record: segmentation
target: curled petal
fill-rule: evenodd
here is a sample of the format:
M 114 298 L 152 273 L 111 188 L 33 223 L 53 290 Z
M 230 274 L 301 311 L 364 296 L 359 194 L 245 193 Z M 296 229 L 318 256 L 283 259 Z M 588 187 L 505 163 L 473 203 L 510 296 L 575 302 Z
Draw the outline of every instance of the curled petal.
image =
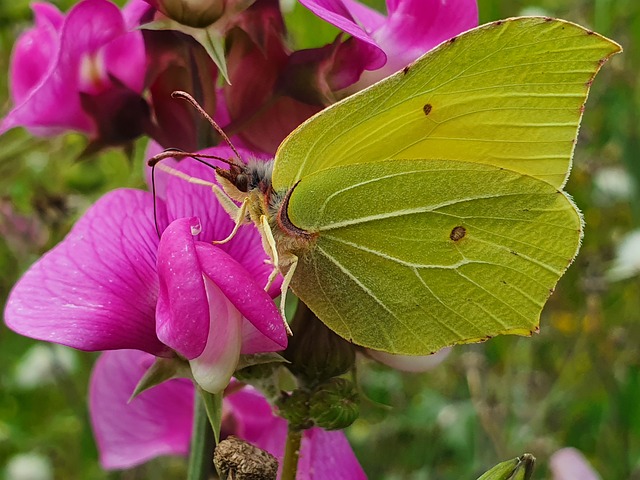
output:
M 196 217 L 175 220 L 164 231 L 158 247 L 157 267 L 159 279 L 159 295 L 156 312 L 156 329 L 159 339 L 188 359 L 193 359 L 201 355 L 206 344 L 209 331 L 210 318 L 208 302 L 202 272 L 196 250 L 194 236 L 199 230 L 199 222 Z
M 384 18 L 381 14 L 355 1 L 341 0 L 300 0 L 301 3 L 319 17 L 332 24 L 372 48 L 367 49 L 367 69 L 377 69 L 383 66 L 386 60 L 385 53 L 372 37 L 372 32 L 384 23 Z
M 168 381 L 143 392 L 128 402 L 137 384 L 146 370 L 153 363 L 153 357 L 142 352 L 130 350 L 103 353 L 95 364 L 90 383 L 89 400 L 90 417 L 99 452 L 101 465 L 106 469 L 124 469 L 133 467 L 160 455 L 186 455 L 189 449 L 193 414 L 194 388 L 190 381 L 179 379 Z
M 86 212 L 63 241 L 34 264 L 17 283 L 10 294 L 4 316 L 7 326 L 25 336 L 66 345 L 83 350 L 138 349 L 157 355 L 165 355 L 168 349 L 158 339 L 155 333 L 155 309 L 158 287 L 155 263 L 158 240 L 155 228 L 152 196 L 146 192 L 122 189 L 107 194 Z M 157 217 L 161 226 L 165 221 L 164 204 L 159 200 Z
M 257 284 L 249 272 L 230 256 L 221 250 L 209 244 L 198 242 L 195 248 L 204 274 L 212 280 L 246 319 L 254 325 L 259 332 L 274 343 L 274 350 L 285 349 L 287 344 L 287 336 L 280 313 L 270 296 L 263 289 L 262 285 Z
M 210 321 L 209 332 L 206 345 L 201 355 L 190 361 L 191 369 L 194 379 L 204 390 L 213 393 L 218 393 L 225 389 L 229 383 L 238 363 L 242 342 L 242 315 L 210 279 L 205 278 L 205 283 L 209 306 Z

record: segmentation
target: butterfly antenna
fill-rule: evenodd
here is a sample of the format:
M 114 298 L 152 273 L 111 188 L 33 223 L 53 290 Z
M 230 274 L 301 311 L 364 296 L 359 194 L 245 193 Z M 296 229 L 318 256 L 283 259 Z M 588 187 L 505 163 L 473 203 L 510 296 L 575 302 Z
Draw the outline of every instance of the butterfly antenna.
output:
M 235 163 L 225 158 L 213 155 L 186 152 L 182 150 L 173 148 L 169 148 L 155 155 L 148 160 L 147 163 L 151 168 L 151 183 L 153 199 L 153 212 L 155 229 L 159 239 L 161 236 L 157 215 L 157 202 L 155 172 L 159 162 L 167 158 L 184 158 L 189 157 L 210 168 L 217 171 L 218 167 L 202 159 L 202 158 L 219 160 L 230 165 L 236 165 Z
M 160 241 L 161 235 L 158 223 L 157 214 L 157 203 L 156 192 L 155 173 L 155 169 L 157 162 L 150 166 L 152 167 L 151 174 L 151 181 L 153 200 L 153 211 L 154 223 L 157 235 Z
M 189 102 L 210 124 L 221 136 L 231 149 L 242 166 L 245 166 L 239 153 L 223 130 L 203 108 L 199 104 L 191 95 L 186 92 L 182 91 L 175 91 L 170 95 L 174 98 L 178 98 L 183 99 Z

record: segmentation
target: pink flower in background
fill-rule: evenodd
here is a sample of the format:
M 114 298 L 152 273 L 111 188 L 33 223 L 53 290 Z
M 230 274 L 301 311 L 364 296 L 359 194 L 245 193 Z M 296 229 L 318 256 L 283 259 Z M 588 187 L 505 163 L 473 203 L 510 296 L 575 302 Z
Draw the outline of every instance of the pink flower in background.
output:
M 225 238 L 233 227 L 233 223 L 208 188 L 191 184 L 180 178 L 164 174 L 159 183 L 156 218 L 162 236 L 159 241 L 154 222 L 153 194 L 144 191 L 121 189 L 108 193 L 87 211 L 64 240 L 32 266 L 16 284 L 9 297 L 5 312 L 5 323 L 19 334 L 86 350 L 138 349 L 158 356 L 171 356 L 173 350 L 190 361 L 194 378 L 205 390 L 218 391 L 225 387 L 235 369 L 239 355 L 281 350 L 287 345 L 286 333 L 279 313 L 269 294 L 263 290 L 270 272 L 257 230 L 252 226 L 244 226 L 232 241 L 220 247 L 214 246 L 210 241 Z M 184 161 L 177 167 L 189 175 L 201 178 L 214 177 L 211 170 L 193 161 Z M 232 155 L 228 148 L 218 148 L 210 151 L 225 158 Z M 270 291 L 275 295 L 279 292 L 277 283 Z
M 549 464 L 553 480 L 600 480 L 600 477 L 580 451 L 571 447 L 567 447 L 559 450 L 554 453 L 549 460 Z
M 130 127 L 140 129 L 144 119 L 146 103 L 142 103 L 139 94 L 143 91 L 146 61 L 143 39 L 141 31 L 129 31 L 122 13 L 117 6 L 105 0 L 83 0 L 70 10 L 66 17 L 50 4 L 37 2 L 33 6 L 35 26 L 21 35 L 13 49 L 10 68 L 10 91 L 14 106 L 0 125 L 0 133 L 21 125 L 35 135 L 46 136 L 73 130 L 96 136 L 106 129 L 104 117 L 119 114 L 115 107 L 129 108 Z M 128 132 L 108 132 L 111 136 Z M 118 141 L 117 137 L 106 141 Z M 99 98 L 97 106 L 94 97 Z
M 192 426 L 193 404 L 193 386 L 181 380 L 172 380 L 144 392 L 128 403 L 131 394 L 153 357 L 138 351 L 105 352 L 95 365 L 90 386 L 90 414 L 102 465 L 106 469 L 128 468 L 160 455 L 187 455 Z M 237 436 L 271 453 L 281 461 L 284 453 L 287 426 L 286 421 L 274 415 L 268 402 L 254 388 L 246 387 L 225 397 L 223 407 L 223 434 Z M 304 431 L 297 476 L 309 480 L 360 480 L 366 478 L 343 433 L 339 431 L 325 431 L 319 428 Z
M 349 59 L 340 61 L 343 69 L 333 73 L 342 80 L 333 79 L 337 88 L 345 88 L 357 81 L 361 72 L 366 71 L 353 90 L 359 90 L 399 70 L 442 42 L 478 25 L 478 10 L 476 0 L 387 0 L 387 17 L 353 0 L 300 0 L 301 3 L 317 15 L 353 37 L 344 44 L 345 51 L 338 54 Z

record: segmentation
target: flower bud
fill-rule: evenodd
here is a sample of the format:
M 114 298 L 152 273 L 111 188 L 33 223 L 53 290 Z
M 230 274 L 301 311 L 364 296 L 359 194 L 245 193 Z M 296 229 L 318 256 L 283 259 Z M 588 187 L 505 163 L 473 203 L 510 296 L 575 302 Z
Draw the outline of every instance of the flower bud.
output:
M 149 2 L 164 14 L 170 18 L 184 25 L 195 28 L 204 28 L 212 24 L 222 16 L 225 8 L 225 0 L 151 0 Z
M 278 410 L 278 415 L 288 421 L 291 426 L 297 429 L 302 430 L 313 427 L 313 422 L 309 417 L 309 392 L 306 390 L 298 389 L 289 394 L 284 393 L 276 403 Z
M 315 388 L 310 396 L 309 415 L 316 425 L 326 430 L 333 430 L 344 429 L 353 423 L 359 417 L 359 395 L 353 383 L 343 378 L 333 378 Z
M 355 351 L 354 346 L 327 328 L 306 305 L 300 302 L 292 325 L 293 336 L 290 338 L 288 347 L 284 354 L 285 358 L 292 363 L 288 366 L 293 373 L 307 383 L 312 385 L 342 374 L 351 369 L 355 361 Z

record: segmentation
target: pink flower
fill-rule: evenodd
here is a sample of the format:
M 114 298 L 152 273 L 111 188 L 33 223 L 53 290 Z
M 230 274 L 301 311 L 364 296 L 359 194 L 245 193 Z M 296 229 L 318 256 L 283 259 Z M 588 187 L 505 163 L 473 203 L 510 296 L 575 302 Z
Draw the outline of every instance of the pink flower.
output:
M 580 451 L 574 448 L 566 447 L 555 452 L 551 457 L 549 462 L 553 480 L 599 480 L 600 477 Z
M 152 359 L 149 355 L 136 351 L 105 352 L 95 365 L 90 387 L 90 413 L 102 465 L 106 469 L 128 468 L 146 461 L 156 456 L 173 454 L 184 455 L 188 452 L 193 410 L 193 386 L 180 380 L 172 380 L 144 392 L 127 404 L 132 391 Z M 282 460 L 286 435 L 286 421 L 274 415 L 268 402 L 254 388 L 247 387 L 224 398 L 223 434 L 233 434 L 269 452 Z M 302 442 L 298 472 L 298 477 L 310 480 L 357 480 L 366 478 L 343 433 L 339 431 L 328 432 L 318 428 L 305 431 Z M 224 429 L 224 425 L 232 425 L 231 429 Z
M 342 69 L 334 74 L 342 79 L 340 83 L 333 79 L 336 88 L 344 88 L 355 82 L 363 71 L 367 70 L 353 90 L 361 89 L 399 70 L 442 42 L 478 25 L 478 12 L 476 0 L 387 0 L 387 17 L 353 0 L 300 0 L 300 2 L 321 18 L 334 25 L 352 36 L 345 44 L 339 55 L 348 57 L 349 61 L 341 61 Z
M 107 143 L 130 139 L 131 129 L 135 127 L 140 134 L 149 111 L 146 104 L 140 97 L 143 87 L 146 59 L 141 31 L 129 31 L 122 13 L 115 5 L 105 0 L 83 0 L 70 10 L 66 17 L 52 5 L 45 3 L 34 3 L 35 26 L 21 35 L 14 46 L 10 68 L 10 89 L 14 107 L 0 124 L 0 133 L 18 126 L 25 126 L 32 134 L 42 136 L 55 135 L 70 129 L 96 136 L 101 135 L 100 141 Z M 109 124 L 123 109 L 128 111 L 126 126 L 129 130 L 118 130 Z
M 169 357 L 173 350 L 190 361 L 194 378 L 206 391 L 219 391 L 225 387 L 235 369 L 240 354 L 282 350 L 287 343 L 283 322 L 271 297 L 263 288 L 271 271 L 258 233 L 253 226 L 244 226 L 232 241 L 219 247 L 212 245 L 211 240 L 224 239 L 234 225 L 208 188 L 194 185 L 172 175 L 160 175 L 156 217 L 162 237 L 158 239 L 154 219 L 154 200 L 152 194 L 143 191 L 122 189 L 108 193 L 84 214 L 65 239 L 30 268 L 11 291 L 5 312 L 6 324 L 18 333 L 34 338 L 63 344 L 84 350 L 138 349 L 158 356 Z M 193 161 L 180 162 L 179 169 L 198 178 L 214 177 L 211 170 Z M 212 153 L 231 157 L 229 149 L 217 148 Z M 273 285 L 271 292 L 277 294 L 278 285 Z

